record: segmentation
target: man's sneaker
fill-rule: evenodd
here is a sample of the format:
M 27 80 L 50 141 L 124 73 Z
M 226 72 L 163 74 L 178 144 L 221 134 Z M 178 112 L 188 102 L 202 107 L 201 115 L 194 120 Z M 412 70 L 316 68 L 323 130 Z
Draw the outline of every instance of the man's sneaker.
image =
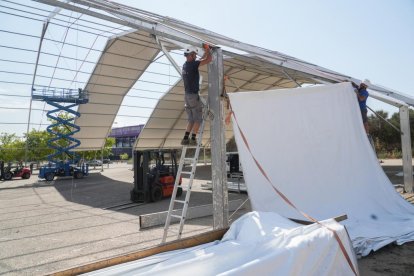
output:
M 181 145 L 186 146 L 184 145 L 189 145 L 189 141 L 190 142 L 188 138 L 183 138 L 181 142 Z
M 190 139 L 189 144 L 191 146 L 197 146 L 197 140 L 195 139 Z

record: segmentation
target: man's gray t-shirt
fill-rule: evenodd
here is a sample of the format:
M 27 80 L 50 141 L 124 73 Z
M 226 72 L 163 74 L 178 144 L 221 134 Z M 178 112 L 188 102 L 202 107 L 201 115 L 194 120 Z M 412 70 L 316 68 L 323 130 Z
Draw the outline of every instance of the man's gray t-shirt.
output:
M 201 61 L 197 60 L 193 60 L 195 61 L 186 61 L 183 66 L 182 71 L 182 76 L 184 84 L 186 94 L 198 94 L 199 88 L 199 81 L 200 77 L 198 68 Z

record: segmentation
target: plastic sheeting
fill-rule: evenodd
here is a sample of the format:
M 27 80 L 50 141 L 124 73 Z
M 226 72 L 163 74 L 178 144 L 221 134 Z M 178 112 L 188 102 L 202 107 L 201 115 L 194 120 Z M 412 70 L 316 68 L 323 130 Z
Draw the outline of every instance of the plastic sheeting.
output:
M 348 230 L 357 254 L 364 256 L 392 242 L 399 244 L 414 240 L 414 207 L 403 199 L 396 191 L 383 171 L 370 145 L 364 130 L 356 96 L 350 83 L 343 83 L 332 85 L 270 91 L 260 93 L 248 92 L 229 95 L 232 107 L 240 127 L 250 147 L 252 153 L 270 179 L 273 185 L 301 210 L 317 219 L 321 220 L 347 213 L 348 218 L 344 223 Z M 301 215 L 277 195 L 258 168 L 241 137 L 233 118 L 233 126 L 246 182 L 253 209 L 259 211 L 273 211 L 287 217 L 304 219 Z
M 265 212 L 252 212 L 243 216 L 233 223 L 221 241 L 214 242 L 187 249 L 174 251 L 160 254 L 140 260 L 112 267 L 87 274 L 88 275 L 178 275 L 182 276 L 207 275 L 352 275 L 353 273 L 331 232 L 318 224 L 303 226 L 295 223 L 275 213 Z M 322 222 L 337 232 L 356 268 L 356 260 L 348 237 L 345 228 L 333 220 L 329 220 Z

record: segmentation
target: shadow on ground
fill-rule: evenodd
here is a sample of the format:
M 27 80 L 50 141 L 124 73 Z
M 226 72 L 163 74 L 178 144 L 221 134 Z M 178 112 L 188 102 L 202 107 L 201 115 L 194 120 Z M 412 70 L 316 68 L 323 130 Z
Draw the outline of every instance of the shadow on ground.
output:
M 120 181 L 109 178 L 99 173 L 91 173 L 89 177 L 75 182 L 70 179 L 61 179 L 55 180 L 53 184 L 57 191 L 63 196 L 66 201 L 93 207 L 135 215 L 139 215 L 164 211 L 168 210 L 170 198 L 164 198 L 160 201 L 147 203 L 135 203 L 130 200 L 130 192 L 133 188 L 133 183 Z M 202 191 L 192 190 L 189 207 L 210 204 L 212 204 L 212 195 L 211 191 Z M 197 168 L 199 172 L 198 177 L 202 176 L 206 178 L 211 166 Z M 246 195 L 240 195 L 236 193 L 229 193 L 229 200 L 237 199 L 241 197 L 246 197 Z M 184 200 L 186 193 L 185 189 L 180 198 Z M 51 184 L 42 184 L 45 185 L 53 185 Z

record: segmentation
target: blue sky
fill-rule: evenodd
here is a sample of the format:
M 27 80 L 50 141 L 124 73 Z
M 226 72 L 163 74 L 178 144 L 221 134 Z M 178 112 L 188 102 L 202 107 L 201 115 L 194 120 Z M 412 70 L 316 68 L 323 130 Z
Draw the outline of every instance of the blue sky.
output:
M 413 69 L 414 63 L 414 0 L 379 1 L 367 0 L 329 1 L 325 0 L 303 1 L 293 0 L 289 1 L 273 0 L 249 1 L 245 0 L 207 1 L 170 1 L 164 0 L 142 1 L 123 0 L 118 2 L 162 15 L 176 18 L 244 42 L 281 52 L 359 79 L 369 78 L 371 82 L 391 88 L 414 97 Z M 34 34 L 38 36 L 41 30 L 41 23 L 28 24 L 24 21 L 0 13 L 1 29 Z M 37 50 L 38 38 L 22 38 L 0 32 L 0 39 L 2 45 L 29 47 Z M 6 119 L 27 122 L 27 115 L 17 110 L 7 110 L 3 108 L 0 112 L 0 122 Z M 15 52 L 0 48 L 0 58 L 22 59 L 33 61 L 35 56 L 32 52 L 27 57 Z M 0 97 L 1 106 L 27 106 L 27 99 L 21 98 L 6 102 L 9 98 Z M 0 82 L 0 92 L 21 93 L 23 88 L 27 95 L 27 88 L 15 87 Z M 367 104 L 376 110 L 383 109 L 393 113 L 397 110 L 387 105 L 381 104 L 370 98 Z M 136 118 L 118 118 L 119 126 L 140 123 Z M 6 69 L 33 74 L 33 68 L 29 66 Z M 52 8 L 27 0 L 11 0 L 33 6 Z M 0 124 L 0 132 L 14 131 L 14 126 Z M 55 34 L 52 27 L 48 34 L 58 40 L 62 38 L 62 34 Z M 77 35 L 72 40 L 87 44 L 90 42 Z M 10 80 L 10 75 L 0 74 L 0 80 Z M 18 79 L 27 82 L 32 82 L 29 75 Z M 57 51 L 56 46 L 51 44 L 48 51 Z M 124 109 L 120 112 L 124 114 L 137 111 Z M 52 71 L 42 71 L 43 75 L 52 74 Z M 165 68 L 166 73 L 171 72 L 172 68 Z M 7 64 L 0 63 L 3 70 Z M 41 109 L 41 104 L 35 103 L 37 107 Z M 38 120 L 35 113 L 32 120 Z M 24 132 L 26 126 L 19 126 Z M 148 109 L 143 116 L 150 114 Z M 75 77 L 82 81 L 82 76 Z M 80 56 L 83 50 L 78 50 Z M 154 101 L 148 105 L 155 105 Z
M 368 78 L 374 83 L 414 96 L 414 30 L 414 0 L 407 0 L 388 1 L 384 0 L 361 0 L 333 1 L 325 0 L 301 1 L 263 0 L 259 1 L 235 0 L 198 2 L 190 1 L 116 1 L 162 15 L 174 17 L 250 44 L 281 52 L 360 79 Z M 385 108 L 394 113 L 394 109 L 387 105 L 377 104 L 375 100 L 371 100 L 371 106 L 376 109 Z
M 273 0 L 250 1 L 246 0 L 206 1 L 159 1 L 116 1 L 135 7 L 163 15 L 177 18 L 247 43 L 282 52 L 333 70 L 359 78 L 369 78 L 372 82 L 380 84 L 414 96 L 413 70 L 414 64 L 414 0 L 398 0 L 394 1 L 378 0 L 357 0 L 337 1 L 321 0 L 305 1 L 293 0 L 289 1 Z

